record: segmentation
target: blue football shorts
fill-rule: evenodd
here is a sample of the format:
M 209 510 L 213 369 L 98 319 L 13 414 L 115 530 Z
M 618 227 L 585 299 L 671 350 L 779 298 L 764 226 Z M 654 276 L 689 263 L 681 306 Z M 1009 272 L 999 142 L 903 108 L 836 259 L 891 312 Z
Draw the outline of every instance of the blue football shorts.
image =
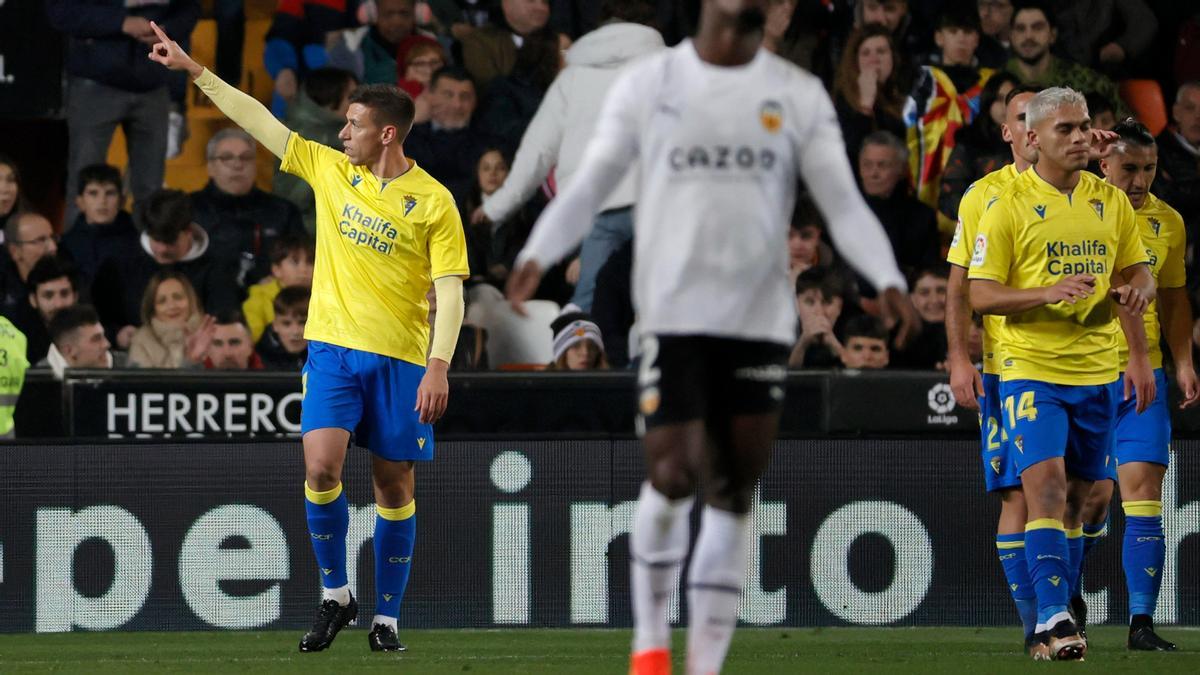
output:
M 999 375 L 985 373 L 982 377 L 985 397 L 978 399 L 980 412 L 981 458 L 986 490 L 990 492 L 1021 486 L 1021 482 L 1016 463 L 1010 455 L 1010 445 L 1008 441 L 1008 432 L 1003 423 Z
M 424 367 L 391 357 L 310 340 L 307 362 L 303 370 L 303 388 L 301 433 L 323 428 L 342 428 L 354 435 L 354 442 L 382 458 L 393 461 L 432 460 L 434 448 L 432 425 L 419 423 L 419 413 L 415 410 L 418 388 L 425 372 Z
M 1109 455 L 1113 431 L 1113 425 L 1121 395 L 1119 381 L 1101 385 L 1063 385 L 1024 379 L 1000 382 L 1000 394 L 1003 417 L 1008 430 L 1011 456 L 1020 472 L 1040 462 L 1061 457 L 1069 474 L 1088 480 L 1099 480 L 1107 477 L 1106 464 Z
M 1108 463 L 1108 478 L 1117 479 L 1117 465 L 1135 462 L 1147 462 L 1167 466 L 1169 462 L 1169 446 L 1172 432 L 1168 398 L 1168 383 L 1164 370 L 1160 367 L 1154 371 L 1157 395 L 1151 406 L 1139 415 L 1136 411 L 1136 401 L 1133 395 L 1128 401 L 1119 401 L 1112 447 L 1112 457 Z

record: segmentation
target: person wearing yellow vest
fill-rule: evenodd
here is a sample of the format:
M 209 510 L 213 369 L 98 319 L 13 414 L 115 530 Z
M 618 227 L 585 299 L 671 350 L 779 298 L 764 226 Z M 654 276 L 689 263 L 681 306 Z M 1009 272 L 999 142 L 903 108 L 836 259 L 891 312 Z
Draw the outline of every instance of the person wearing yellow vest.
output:
M 24 382 L 25 373 L 29 366 L 26 356 L 26 336 L 12 324 L 7 318 L 0 316 L 0 438 L 14 438 L 14 415 L 18 398 Z

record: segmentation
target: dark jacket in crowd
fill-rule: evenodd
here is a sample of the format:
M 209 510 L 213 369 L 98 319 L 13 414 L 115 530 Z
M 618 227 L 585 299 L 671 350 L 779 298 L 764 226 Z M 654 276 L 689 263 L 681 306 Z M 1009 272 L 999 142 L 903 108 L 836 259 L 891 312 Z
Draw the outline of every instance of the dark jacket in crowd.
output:
M 903 272 L 908 273 L 937 264 L 940 260 L 940 241 L 935 211 L 910 194 L 905 183 L 901 181 L 888 198 L 866 196 L 867 204 L 880 220 L 891 243 L 898 264 Z M 875 294 L 866 281 L 860 278 L 859 283 L 865 297 L 874 297 Z
M 1156 179 L 1152 189 L 1154 194 L 1165 201 L 1180 213 L 1189 230 L 1189 241 L 1195 240 L 1200 223 L 1200 155 L 1187 148 L 1174 130 L 1167 128 L 1157 137 L 1158 155 L 1158 166 Z M 1194 275 L 1189 274 L 1189 278 L 1194 283 L 1200 282 Z
M 922 331 L 902 350 L 892 350 L 889 361 L 889 368 L 900 369 L 925 370 L 932 370 L 940 363 L 945 362 L 947 355 L 947 336 L 944 322 L 923 324 Z
M 208 252 L 209 240 L 207 233 L 198 226 L 193 226 L 194 245 L 183 261 L 167 266 L 161 265 L 150 255 L 148 235 L 141 235 L 141 254 L 130 261 L 111 258 L 100 267 L 92 284 L 93 303 L 110 340 L 115 342 L 116 333 L 126 325 L 141 326 L 141 299 L 151 278 L 159 269 L 174 268 L 185 274 L 195 289 L 204 311 L 212 315 L 240 308 L 241 297 L 235 281 L 236 267 L 217 259 Z
M 255 350 L 266 370 L 279 371 L 301 371 L 307 359 L 307 348 L 298 353 L 287 352 L 272 326 L 268 325 L 259 341 L 255 346 Z
M 985 130 L 989 127 L 980 123 L 977 118 L 976 123 L 959 129 L 955 136 L 955 147 L 952 151 L 943 172 L 938 205 L 939 210 L 949 219 L 956 220 L 959 202 L 969 186 L 977 180 L 1011 162 L 1013 157 L 1011 147 L 1002 139 L 997 128 L 995 135 L 987 135 Z
M 466 238 L 469 267 L 472 273 L 471 279 L 475 281 L 485 281 L 502 289 L 507 279 L 507 272 L 511 271 L 517 255 L 526 242 L 532 227 L 533 218 L 528 217 L 524 209 L 493 229 L 493 224 L 488 222 L 477 225 L 469 224 L 469 213 L 464 214 L 463 221 L 466 226 Z M 492 271 L 494 266 L 503 266 L 506 271 L 505 275 L 495 275 Z
M 151 20 L 162 26 L 167 34 L 178 40 L 190 35 L 202 11 L 197 0 L 141 0 L 136 7 L 128 7 L 128 0 L 46 0 L 46 10 L 52 27 L 68 36 L 66 70 L 69 75 L 85 78 L 116 88 L 132 92 L 146 92 L 168 85 L 171 72 L 147 58 L 149 46 L 121 32 L 125 17 L 136 16 Z
M 210 239 L 208 254 L 215 259 L 236 266 L 238 284 L 244 288 L 252 285 L 270 273 L 269 253 L 272 243 L 282 235 L 305 232 L 298 208 L 289 201 L 254 187 L 246 196 L 236 196 L 223 192 L 210 180 L 203 189 L 191 195 L 193 218 L 208 234 Z
M 62 238 L 60 248 L 66 251 L 76 263 L 81 277 L 80 281 L 81 287 L 85 288 L 89 286 L 100 266 L 110 258 L 129 261 L 142 254 L 138 231 L 129 213 L 121 210 L 113 222 L 105 225 L 89 225 L 82 213 L 78 216 L 73 226 Z
M 497 78 L 492 81 L 483 99 L 482 105 L 476 116 L 480 127 L 495 135 L 510 154 L 516 150 L 526 129 L 536 113 L 546 92 L 527 78 L 514 74 Z
M 635 322 L 636 313 L 633 306 L 631 281 L 633 262 L 633 243 L 632 239 L 613 252 L 597 273 L 591 314 L 603 337 L 605 355 L 611 367 L 615 369 L 626 368 L 629 363 L 629 333 Z
M 459 202 L 463 201 L 475 179 L 475 165 L 482 152 L 496 141 L 471 126 L 454 130 L 435 128 L 432 121 L 414 125 L 404 144 L 405 154 L 433 177 L 447 187 Z
M 7 251 L 5 246 L 0 254 L 0 315 L 7 317 L 15 323 L 23 306 L 28 306 L 28 299 L 29 291 L 25 281 L 21 279 L 16 266 Z
M 857 109 L 838 94 L 835 103 L 835 108 L 850 162 L 855 174 L 858 175 L 858 156 L 864 139 L 873 132 L 884 130 L 890 132 L 903 141 L 907 134 L 907 129 L 902 119 L 887 113 L 878 106 L 874 108 L 873 115 L 867 115 Z
M 25 335 L 27 342 L 26 356 L 29 364 L 36 364 L 46 357 L 51 344 L 51 340 L 46 326 L 43 322 L 38 311 L 31 306 L 26 298 L 25 304 L 15 310 L 15 316 L 9 317 L 15 326 Z

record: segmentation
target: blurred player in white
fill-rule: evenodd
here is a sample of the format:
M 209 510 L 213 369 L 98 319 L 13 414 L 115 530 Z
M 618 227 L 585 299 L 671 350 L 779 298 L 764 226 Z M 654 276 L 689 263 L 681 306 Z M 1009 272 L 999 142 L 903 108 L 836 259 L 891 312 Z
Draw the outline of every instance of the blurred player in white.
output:
M 688 550 L 688 517 L 697 488 L 702 485 L 706 502 L 689 572 L 687 673 L 718 673 L 731 640 L 746 568 L 753 488 L 767 465 L 778 427 L 787 362 L 797 323 L 788 271 L 787 229 L 801 179 L 826 219 L 838 250 L 881 292 L 887 320 L 898 325 L 901 340 L 914 326 L 914 314 L 884 231 L 861 197 L 848 163 L 834 109 L 819 79 L 760 48 L 767 0 L 702 0 L 698 36 L 632 65 L 613 85 L 575 179 L 547 208 L 518 259 L 507 290 L 516 309 L 535 292 L 542 272 L 578 246 L 608 193 L 637 161 L 640 173 L 635 219 L 634 298 L 643 339 L 639 384 L 648 480 L 642 487 L 630 541 L 634 623 L 632 674 L 658 674 L 670 672 L 668 603 Z

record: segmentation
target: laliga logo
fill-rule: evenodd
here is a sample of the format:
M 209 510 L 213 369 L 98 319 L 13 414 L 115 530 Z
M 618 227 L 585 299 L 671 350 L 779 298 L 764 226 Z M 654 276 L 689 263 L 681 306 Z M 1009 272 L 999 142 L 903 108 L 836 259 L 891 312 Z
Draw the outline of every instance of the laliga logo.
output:
M 934 414 L 927 416 L 927 424 L 950 426 L 958 423 L 958 416 L 949 414 L 956 407 L 956 401 L 950 386 L 946 383 L 937 383 L 928 391 L 927 402 L 930 409 Z
M 933 386 L 928 393 L 927 399 L 930 409 L 934 412 L 940 414 L 948 413 L 953 410 L 956 405 L 956 401 L 952 391 L 949 385 L 945 383 L 938 383 Z

